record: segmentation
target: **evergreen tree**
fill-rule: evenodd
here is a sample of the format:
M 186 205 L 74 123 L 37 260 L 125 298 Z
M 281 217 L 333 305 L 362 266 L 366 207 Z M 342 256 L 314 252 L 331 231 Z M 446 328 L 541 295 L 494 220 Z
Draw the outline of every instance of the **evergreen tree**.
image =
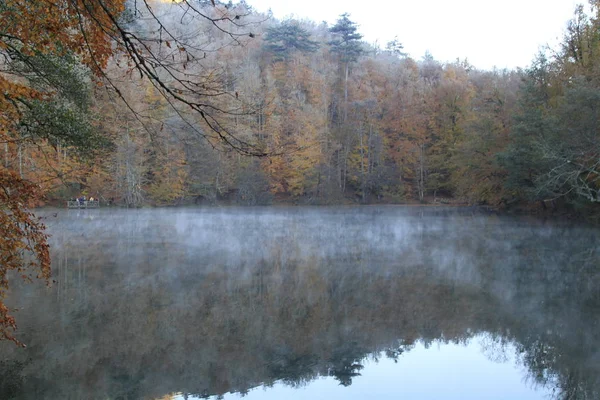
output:
M 536 190 L 536 180 L 548 167 L 545 163 L 542 151 L 542 145 L 545 139 L 555 135 L 551 132 L 556 128 L 556 121 L 552 120 L 551 110 L 548 101 L 550 97 L 550 87 L 549 64 L 544 56 L 540 55 L 528 71 L 521 89 L 521 97 L 519 103 L 520 112 L 515 117 L 515 124 L 510 136 L 511 142 L 505 151 L 498 155 L 500 164 L 507 170 L 506 188 L 515 198 L 530 201 L 542 200 L 546 195 Z
M 395 36 L 393 40 L 386 43 L 386 52 L 390 54 L 391 55 L 398 57 L 406 57 L 407 53 L 404 52 L 404 48 L 403 44 L 399 41 L 397 36 Z
M 310 53 L 314 52 L 320 47 L 317 42 L 310 39 L 310 33 L 301 27 L 297 21 L 289 20 L 283 22 L 280 26 L 268 29 L 267 34 L 265 39 L 266 43 L 265 47 L 278 58 L 286 60 L 295 52 Z
M 362 46 L 360 41 L 363 36 L 357 32 L 357 24 L 349 19 L 349 13 L 343 13 L 334 26 L 328 30 L 335 36 L 328 44 L 331 46 L 331 51 L 339 55 L 341 61 L 345 63 L 356 62 L 363 52 Z
M 338 132 L 339 136 L 338 140 L 342 143 L 342 147 L 341 154 L 345 154 L 343 162 L 339 163 L 341 180 L 340 187 L 343 193 L 345 189 L 348 170 L 348 155 L 352 146 L 353 139 L 350 134 L 351 130 L 348 121 L 348 83 L 350 64 L 357 61 L 363 51 L 360 40 L 363 36 L 357 32 L 357 24 L 349 20 L 349 14 L 343 13 L 340 17 L 335 25 L 328 30 L 333 34 L 333 40 L 327 43 L 331 46 L 331 52 L 338 55 L 340 65 L 340 73 L 343 73 L 343 102 L 341 102 L 341 120 L 339 120 L 337 125 L 340 129 Z
M 529 71 L 521 91 L 521 112 L 515 117 L 516 124 L 511 136 L 512 142 L 504 153 L 500 154 L 500 160 L 508 172 L 507 186 L 516 197 L 529 201 L 552 200 L 560 199 L 572 205 L 595 206 L 600 202 L 600 144 L 598 135 L 600 116 L 600 89 L 595 77 L 594 66 L 598 63 L 597 59 L 587 57 L 585 69 L 581 67 L 579 58 L 566 55 L 561 62 L 548 63 L 542 55 Z M 571 52 L 573 47 L 567 46 L 566 51 Z

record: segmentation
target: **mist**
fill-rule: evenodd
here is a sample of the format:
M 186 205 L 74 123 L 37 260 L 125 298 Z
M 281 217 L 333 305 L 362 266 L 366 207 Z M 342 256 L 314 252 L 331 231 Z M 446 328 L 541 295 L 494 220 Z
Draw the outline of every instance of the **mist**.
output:
M 4 398 L 29 399 L 40 391 L 52 398 L 107 398 L 126 394 L 131 398 L 158 398 L 179 393 L 196 398 L 249 393 L 265 399 L 291 390 L 289 396 L 302 396 L 293 388 L 311 388 L 326 378 L 330 398 L 359 397 L 375 376 L 393 376 L 394 365 L 443 365 L 444 354 L 455 354 L 455 362 L 475 361 L 463 365 L 460 380 L 477 379 L 482 388 L 493 387 L 493 382 L 507 382 L 500 396 L 518 393 L 518 398 L 537 399 L 577 390 L 583 396 L 598 392 L 598 265 L 597 231 L 590 227 L 498 216 L 469 208 L 383 207 L 313 208 L 309 207 L 215 208 L 58 210 L 41 212 L 51 234 L 54 281 L 49 289 L 40 284 L 18 284 L 9 297 L 10 305 L 19 309 L 17 338 L 28 345 L 25 351 L 3 344 L 4 366 L 23 383 L 3 388 Z M 426 397 L 450 392 L 450 386 L 410 386 Z M 448 383 L 447 369 L 427 367 L 433 380 Z M 371 387 L 379 393 L 394 393 L 394 378 Z M 477 398 L 483 393 L 468 385 L 455 398 Z M 47 379 L 51 371 L 62 379 Z M 390 360 L 378 367 L 377 359 Z

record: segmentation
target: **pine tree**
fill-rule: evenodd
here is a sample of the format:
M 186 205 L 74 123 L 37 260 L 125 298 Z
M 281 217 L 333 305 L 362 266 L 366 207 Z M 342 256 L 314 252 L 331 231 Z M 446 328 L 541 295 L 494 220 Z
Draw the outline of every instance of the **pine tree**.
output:
M 356 62 L 363 52 L 361 43 L 362 35 L 357 32 L 358 28 L 356 23 L 351 21 L 348 13 L 343 13 L 334 26 L 328 30 L 335 36 L 328 44 L 331 46 L 331 51 L 339 55 L 341 62 L 346 63 Z
M 310 39 L 310 33 L 301 27 L 297 21 L 287 20 L 277 27 L 268 29 L 267 34 L 265 39 L 266 43 L 265 47 L 279 59 L 288 60 L 291 55 L 295 52 L 312 53 L 316 51 L 320 46 L 317 42 Z

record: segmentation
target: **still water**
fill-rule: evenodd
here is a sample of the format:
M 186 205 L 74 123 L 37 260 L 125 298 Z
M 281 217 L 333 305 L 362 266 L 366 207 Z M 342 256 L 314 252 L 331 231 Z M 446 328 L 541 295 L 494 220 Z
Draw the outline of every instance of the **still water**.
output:
M 402 207 L 350 207 L 346 208 L 233 208 L 43 211 L 51 236 L 54 278 L 52 286 L 14 282 L 8 303 L 17 308 L 18 338 L 28 346 L 24 350 L 0 341 L 0 399 L 359 399 L 600 399 L 600 229 L 585 226 L 484 214 L 465 209 Z

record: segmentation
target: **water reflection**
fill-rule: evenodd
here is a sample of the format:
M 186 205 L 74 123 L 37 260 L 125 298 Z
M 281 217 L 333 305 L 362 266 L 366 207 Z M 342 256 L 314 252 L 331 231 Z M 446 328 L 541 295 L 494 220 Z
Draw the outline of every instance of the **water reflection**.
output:
M 49 216 L 56 283 L 51 289 L 25 284 L 12 294 L 11 304 L 19 308 L 19 339 L 29 345 L 25 351 L 0 342 L 0 398 L 31 399 L 139 399 L 160 398 L 176 392 L 200 399 L 232 392 L 245 394 L 260 386 L 303 387 L 326 376 L 351 390 L 369 359 L 377 356 L 397 362 L 420 346 L 467 344 L 475 338 L 486 338 L 485 354 L 488 359 L 505 359 L 507 347 L 525 370 L 528 381 L 546 387 L 556 398 L 575 399 L 600 398 L 600 284 L 598 231 L 594 229 L 478 215 L 468 210 L 386 208 L 212 209 L 60 212 L 57 218 Z

